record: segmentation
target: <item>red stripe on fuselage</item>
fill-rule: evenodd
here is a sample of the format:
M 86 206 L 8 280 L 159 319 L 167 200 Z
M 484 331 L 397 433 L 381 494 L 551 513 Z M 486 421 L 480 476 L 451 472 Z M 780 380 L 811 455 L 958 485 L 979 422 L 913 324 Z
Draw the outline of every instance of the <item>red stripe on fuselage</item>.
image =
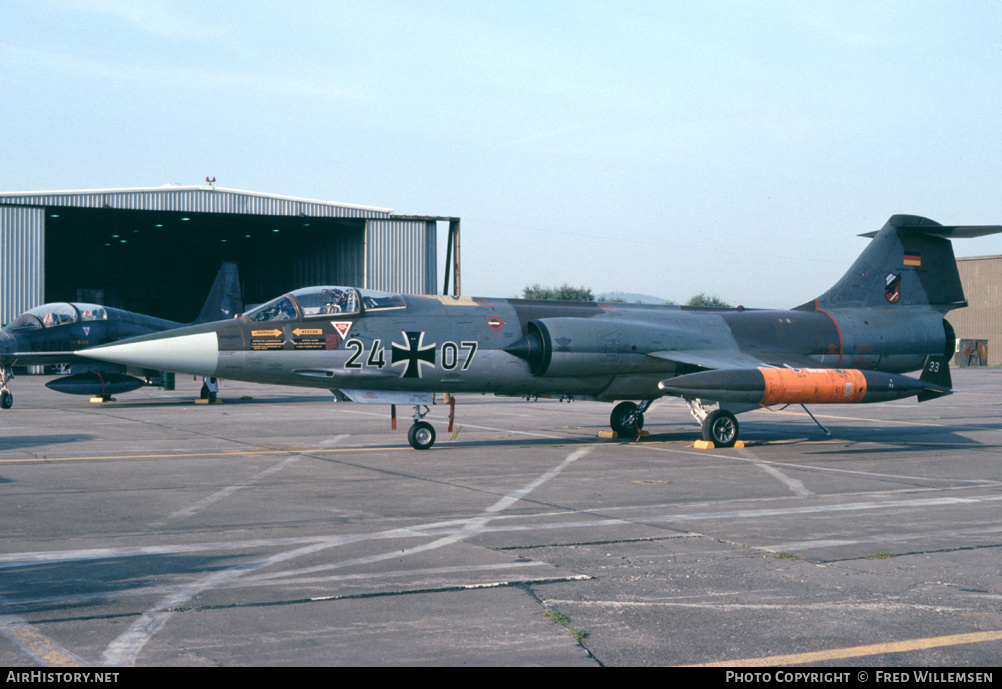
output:
M 843 352 L 844 348 L 841 330 L 837 322 L 832 315 L 828 312 L 819 308 L 817 299 L 815 299 L 815 306 L 816 310 L 828 316 L 832 321 L 838 334 L 839 342 L 839 359 L 836 365 L 836 368 L 841 367 Z

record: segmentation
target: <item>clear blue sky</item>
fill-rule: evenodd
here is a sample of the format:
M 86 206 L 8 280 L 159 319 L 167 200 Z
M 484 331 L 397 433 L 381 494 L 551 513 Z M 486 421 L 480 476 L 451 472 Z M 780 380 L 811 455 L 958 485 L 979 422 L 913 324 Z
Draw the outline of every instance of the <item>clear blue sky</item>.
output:
M 218 186 L 393 208 L 399 213 L 462 216 L 463 293 L 514 297 L 528 283 L 585 285 L 596 291 L 643 292 L 681 301 L 702 290 L 747 306 L 792 306 L 814 297 L 836 280 L 866 244 L 855 235 L 880 228 L 892 213 L 923 214 L 945 224 L 1002 224 L 1002 4 L 997 0 L 942 2 L 627 2 L 474 2 L 248 2 L 0 0 L 0 191 L 198 184 L 211 174 Z M 1002 238 L 987 238 L 956 243 L 959 255 L 1002 254 Z

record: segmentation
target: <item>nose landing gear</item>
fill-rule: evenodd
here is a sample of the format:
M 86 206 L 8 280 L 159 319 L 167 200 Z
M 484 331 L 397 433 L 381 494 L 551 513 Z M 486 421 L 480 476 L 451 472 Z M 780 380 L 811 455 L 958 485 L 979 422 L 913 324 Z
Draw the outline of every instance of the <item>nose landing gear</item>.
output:
M 421 450 L 430 449 L 434 444 L 436 437 L 435 429 L 430 423 L 423 421 L 424 416 L 431 410 L 427 405 L 415 405 L 413 416 L 414 422 L 408 432 L 408 442 L 414 449 Z M 449 406 L 448 430 L 451 434 L 451 441 L 455 439 L 462 427 L 455 425 L 455 412 L 456 398 L 446 393 L 446 399 Z M 396 428 L 395 423 L 396 415 L 395 404 L 391 407 L 392 421 L 392 427 Z
M 410 445 L 417 450 L 423 450 L 430 449 L 433 445 L 436 438 L 434 427 L 429 423 L 422 420 L 430 412 L 430 407 L 423 405 L 414 405 L 414 412 L 412 416 L 414 423 L 408 431 L 408 440 Z
M 13 378 L 13 373 L 10 367 L 2 366 L 0 369 L 0 408 L 5 410 L 11 408 L 13 404 L 13 396 L 7 387 L 8 381 Z
M 436 434 L 434 428 L 430 423 L 423 421 L 415 421 L 408 432 L 408 440 L 410 444 L 414 449 L 421 450 L 430 449 L 434 443 L 436 438 Z

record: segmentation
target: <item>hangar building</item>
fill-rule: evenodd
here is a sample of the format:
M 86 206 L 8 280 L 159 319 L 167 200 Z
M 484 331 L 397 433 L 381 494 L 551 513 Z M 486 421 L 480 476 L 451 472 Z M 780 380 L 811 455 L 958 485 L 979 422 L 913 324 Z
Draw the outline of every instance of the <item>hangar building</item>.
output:
M 0 323 L 6 324 L 25 310 L 46 302 L 67 301 L 95 302 L 182 322 L 196 318 L 222 261 L 238 261 L 245 304 L 256 304 L 303 286 L 323 284 L 349 285 L 402 293 L 436 293 L 436 221 L 449 220 L 449 253 L 453 260 L 454 288 L 458 294 L 459 218 L 395 216 L 389 209 L 206 186 L 167 185 L 150 188 L 0 193 Z
M 946 318 L 955 328 L 957 339 L 957 354 L 953 361 L 958 365 L 1002 365 L 1002 255 L 957 258 L 957 265 L 968 306 L 948 313 Z

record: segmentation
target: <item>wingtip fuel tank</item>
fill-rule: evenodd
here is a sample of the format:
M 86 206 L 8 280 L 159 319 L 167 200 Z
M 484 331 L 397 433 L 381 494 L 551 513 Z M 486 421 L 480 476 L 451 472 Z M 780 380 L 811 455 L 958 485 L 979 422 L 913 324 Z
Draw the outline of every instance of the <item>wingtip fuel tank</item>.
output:
M 808 404 L 867 403 L 888 401 L 929 394 L 940 396 L 951 393 L 949 388 L 899 374 L 851 369 L 805 369 L 761 367 L 750 369 L 731 369 L 697 372 L 663 380 L 658 387 L 667 394 L 686 398 L 768 406 L 780 404 Z
M 133 391 L 145 385 L 145 381 L 135 377 L 124 374 L 93 371 L 57 377 L 45 384 L 47 388 L 61 393 L 104 397 Z

